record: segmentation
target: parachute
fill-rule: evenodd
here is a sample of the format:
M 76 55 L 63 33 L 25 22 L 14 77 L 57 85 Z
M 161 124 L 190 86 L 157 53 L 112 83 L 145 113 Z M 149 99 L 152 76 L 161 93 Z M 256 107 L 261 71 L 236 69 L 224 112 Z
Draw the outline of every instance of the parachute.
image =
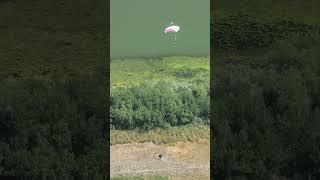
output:
M 173 22 L 171 22 L 171 25 L 166 28 L 165 28 L 164 32 L 165 34 L 169 33 L 173 33 L 174 35 L 174 39 L 173 37 L 174 44 L 176 41 L 176 34 L 180 29 L 180 27 L 176 25 L 173 24 Z
M 171 32 L 175 33 L 179 31 L 180 29 L 180 27 L 175 25 L 174 25 L 167 27 L 164 31 L 164 33 L 171 33 Z

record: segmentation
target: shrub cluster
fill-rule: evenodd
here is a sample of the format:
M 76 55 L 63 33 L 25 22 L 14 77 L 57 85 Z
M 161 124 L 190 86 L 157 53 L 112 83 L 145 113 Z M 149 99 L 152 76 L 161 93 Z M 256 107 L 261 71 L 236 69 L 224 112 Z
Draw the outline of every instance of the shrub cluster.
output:
M 153 85 L 154 84 L 143 83 L 139 85 L 127 88 L 113 88 L 111 91 L 111 126 L 115 129 L 130 130 L 135 129 L 148 130 L 160 127 L 176 126 L 188 124 L 198 119 L 200 121 L 208 123 L 209 115 L 209 98 L 208 93 L 209 87 L 209 83 L 204 83 L 187 86 L 176 86 L 172 83 L 161 81 Z
M 195 76 L 200 74 L 204 74 L 208 73 L 208 70 L 199 68 L 178 68 L 180 69 L 175 69 L 171 70 L 171 74 L 179 78 L 188 78 L 195 77 Z

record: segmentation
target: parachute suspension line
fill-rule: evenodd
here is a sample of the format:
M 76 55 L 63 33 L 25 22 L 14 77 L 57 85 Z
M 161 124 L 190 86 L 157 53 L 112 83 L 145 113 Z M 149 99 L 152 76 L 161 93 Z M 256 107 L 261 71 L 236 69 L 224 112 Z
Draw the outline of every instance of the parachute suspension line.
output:
M 173 41 L 175 45 L 176 43 L 176 33 L 174 33 L 174 36 Z M 174 24 L 172 20 L 171 25 L 173 25 Z

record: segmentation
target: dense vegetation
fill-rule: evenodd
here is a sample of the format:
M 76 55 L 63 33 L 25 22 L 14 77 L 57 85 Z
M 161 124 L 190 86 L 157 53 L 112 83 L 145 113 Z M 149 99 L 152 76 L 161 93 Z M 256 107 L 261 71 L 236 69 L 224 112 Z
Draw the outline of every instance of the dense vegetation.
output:
M 73 1 L 52 1 L 48 0 L 36 1 L 24 1 L 6 0 L 0 2 L 0 32 L 1 36 L 0 49 L 0 179 L 6 179 L 6 177 L 14 177 L 21 179 L 103 179 L 108 176 L 107 166 L 108 162 L 108 146 L 106 142 L 106 127 L 107 91 L 108 93 L 106 66 L 108 32 L 107 23 L 107 8 L 106 1 L 93 3 L 85 0 Z
M 293 35 L 298 35 L 307 36 L 320 29 L 318 26 L 300 21 L 293 18 L 285 17 L 270 17 L 266 18 L 251 16 L 253 15 L 240 13 L 236 15 L 221 16 L 212 20 L 211 31 L 210 30 L 211 36 L 212 47 L 215 49 L 239 49 L 258 48 L 267 47 L 274 43 L 279 39 L 286 38 Z
M 151 83 L 151 82 L 155 83 L 159 81 L 169 81 L 173 83 L 184 83 L 205 82 L 209 83 L 210 63 L 210 57 L 188 57 L 180 56 L 174 57 L 144 58 L 134 58 L 116 59 L 111 61 L 110 66 L 111 71 L 110 84 L 113 87 L 129 87 L 133 85 L 138 85 L 145 82 Z
M 209 100 L 209 58 L 175 57 L 167 57 L 169 58 L 147 59 L 131 59 L 113 60 L 111 63 L 111 81 L 110 112 L 111 128 L 117 130 L 132 130 L 137 129 L 141 131 L 146 131 L 158 128 L 168 128 L 172 126 L 180 126 L 193 123 L 209 124 L 209 117 L 210 111 Z
M 179 126 L 189 124 L 199 119 L 198 121 L 203 121 L 204 123 L 208 123 L 210 109 L 208 91 L 209 87 L 209 83 L 193 84 L 189 86 L 184 86 L 167 82 L 160 81 L 154 85 L 150 85 L 146 83 L 126 88 L 121 87 L 112 89 L 110 105 L 111 123 L 111 127 L 115 129 L 131 130 L 135 129 L 148 130 L 160 127 L 162 128 L 170 126 Z
M 107 160 L 107 146 L 103 132 L 105 132 L 105 120 L 106 98 L 100 98 L 104 96 L 106 88 L 97 79 L 97 77 L 83 76 L 84 77 L 75 78 L 64 81 L 54 80 L 20 79 L 8 79 L 1 81 L 0 86 L 0 135 L 0 172 L 1 176 L 16 176 L 28 179 L 65 179 L 91 177 L 95 179 L 102 179 L 106 176 Z
M 217 53 L 213 55 L 215 65 L 212 70 L 211 82 L 212 82 L 211 108 L 212 142 L 212 166 L 215 179 L 263 179 L 267 180 L 312 179 L 320 179 L 319 169 L 320 165 L 320 136 L 319 132 L 320 126 L 320 37 L 318 32 L 312 28 L 318 25 L 307 26 L 291 23 L 282 26 L 273 26 L 279 22 L 277 18 L 259 22 L 248 16 L 230 16 L 223 25 L 218 17 L 213 23 L 218 23 L 215 31 L 220 33 L 215 36 L 222 35 L 219 40 L 212 42 L 219 43 L 215 45 Z M 302 30 L 312 33 L 298 33 Z M 235 27 L 219 29 L 219 27 Z M 286 26 L 290 24 L 295 28 Z

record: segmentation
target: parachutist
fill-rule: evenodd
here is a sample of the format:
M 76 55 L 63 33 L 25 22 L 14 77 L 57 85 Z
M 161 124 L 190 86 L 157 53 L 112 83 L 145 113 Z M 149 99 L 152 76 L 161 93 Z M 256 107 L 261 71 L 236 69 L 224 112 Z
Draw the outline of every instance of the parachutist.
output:
M 173 22 L 171 22 L 172 25 L 166 28 L 164 31 L 165 34 L 169 33 L 173 33 L 174 37 L 173 38 L 173 43 L 176 44 L 176 34 L 174 33 L 177 33 L 180 29 L 180 27 L 176 25 L 173 25 Z

